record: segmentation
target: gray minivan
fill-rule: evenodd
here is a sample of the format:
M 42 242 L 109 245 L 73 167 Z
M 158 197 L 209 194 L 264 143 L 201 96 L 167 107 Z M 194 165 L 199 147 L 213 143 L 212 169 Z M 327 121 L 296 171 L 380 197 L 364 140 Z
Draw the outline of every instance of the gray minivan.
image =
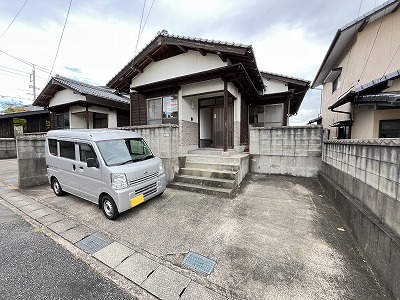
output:
M 131 131 L 103 129 L 64 129 L 48 131 L 46 139 L 45 148 L 48 180 L 56 196 L 64 195 L 64 191 L 98 204 L 107 218 L 112 220 L 117 218 L 121 212 L 125 211 L 145 201 L 163 193 L 166 188 L 165 173 L 161 159 L 155 156 L 141 136 Z

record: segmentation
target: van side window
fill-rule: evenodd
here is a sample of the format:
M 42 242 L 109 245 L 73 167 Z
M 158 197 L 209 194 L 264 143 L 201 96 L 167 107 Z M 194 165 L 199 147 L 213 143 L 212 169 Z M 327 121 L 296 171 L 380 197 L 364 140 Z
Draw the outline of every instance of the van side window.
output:
M 75 145 L 73 142 L 63 141 L 59 141 L 60 147 L 60 156 L 63 157 L 76 160 L 75 159 Z
M 48 146 L 50 154 L 54 156 L 57 156 L 57 140 L 55 139 L 48 139 Z
M 96 156 L 93 149 L 91 145 L 84 143 L 80 143 L 79 145 L 79 149 L 80 161 L 86 163 L 88 158 L 96 158 Z

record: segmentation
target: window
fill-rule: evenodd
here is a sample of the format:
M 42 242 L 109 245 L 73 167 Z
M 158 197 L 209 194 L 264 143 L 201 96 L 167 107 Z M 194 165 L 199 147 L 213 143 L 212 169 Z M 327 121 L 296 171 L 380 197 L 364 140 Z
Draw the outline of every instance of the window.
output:
M 80 143 L 79 146 L 79 151 L 80 161 L 86 163 L 88 158 L 96 158 L 96 156 L 93 149 L 91 145 L 84 143 Z
M 273 105 L 268 105 L 264 106 L 264 122 L 265 126 L 283 126 L 283 104 L 275 104 Z
M 149 125 L 156 124 L 161 124 L 162 122 L 162 98 L 160 97 L 161 98 L 150 99 L 147 101 L 148 107 L 148 123 Z
M 283 104 L 278 104 L 259 106 L 251 106 L 249 112 L 249 124 L 252 124 L 254 126 L 271 126 L 269 127 L 283 126 Z
M 55 139 L 48 139 L 48 146 L 50 154 L 54 156 L 57 156 L 57 140 Z
M 337 128 L 339 129 L 338 130 L 337 139 L 350 139 L 351 137 L 351 127 L 349 126 L 341 126 Z
M 60 149 L 60 156 L 63 157 L 71 159 L 75 159 L 75 145 L 73 142 L 65 141 L 59 141 Z
M 56 124 L 58 129 L 70 128 L 69 116 L 69 112 L 65 112 L 67 113 L 61 113 L 56 115 Z
M 379 138 L 400 138 L 400 119 L 396 119 L 398 120 L 382 120 L 380 121 L 379 132 Z
M 332 93 L 338 89 L 340 88 L 341 82 L 341 76 L 340 74 L 333 80 L 332 85 Z
M 97 142 L 98 147 L 103 158 L 107 166 L 112 166 L 128 164 L 139 161 L 142 161 L 154 157 L 151 151 L 145 142 L 142 138 L 136 138 L 132 139 L 125 139 L 109 140 L 101 141 Z
M 163 118 L 166 119 L 177 118 L 178 116 L 178 101 L 177 96 L 165 96 L 167 97 L 163 97 Z
M 108 116 L 107 114 L 97 113 L 93 113 L 93 128 L 107 128 L 108 126 Z
M 177 95 L 169 95 L 161 97 L 149 99 L 147 100 L 148 114 L 148 125 L 154 124 L 173 123 L 178 123 L 178 99 Z

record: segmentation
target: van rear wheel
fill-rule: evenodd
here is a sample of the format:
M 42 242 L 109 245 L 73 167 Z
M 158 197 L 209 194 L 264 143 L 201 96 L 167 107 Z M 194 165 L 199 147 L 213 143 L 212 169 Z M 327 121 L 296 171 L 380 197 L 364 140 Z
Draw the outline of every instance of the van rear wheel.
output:
M 113 199 L 108 195 L 104 195 L 102 199 L 102 206 L 103 212 L 106 217 L 111 220 L 115 220 L 119 215 L 119 213 L 116 205 Z
M 64 192 L 61 187 L 57 179 L 53 177 L 51 186 L 54 192 L 57 196 L 61 196 L 65 193 Z

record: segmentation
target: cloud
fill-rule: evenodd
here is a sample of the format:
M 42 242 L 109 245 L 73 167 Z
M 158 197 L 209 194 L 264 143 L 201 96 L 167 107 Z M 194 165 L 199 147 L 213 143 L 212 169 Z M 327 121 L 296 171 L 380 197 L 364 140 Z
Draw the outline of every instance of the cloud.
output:
M 64 68 L 68 71 L 75 73 L 82 73 L 81 69 L 79 68 L 73 67 L 69 67 L 65 66 Z

